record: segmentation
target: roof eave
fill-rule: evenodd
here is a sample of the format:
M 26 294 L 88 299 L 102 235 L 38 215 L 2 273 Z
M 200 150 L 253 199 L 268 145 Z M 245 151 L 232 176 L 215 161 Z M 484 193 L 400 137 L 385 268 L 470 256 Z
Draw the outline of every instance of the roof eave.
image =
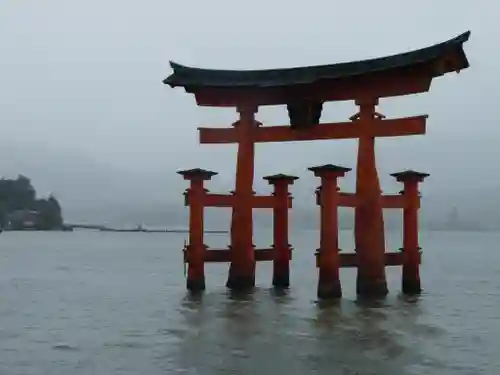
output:
M 214 81 L 213 73 L 217 71 L 217 75 L 229 74 L 254 73 L 259 71 L 237 71 L 205 69 L 186 66 L 170 61 L 170 65 L 173 71 L 173 73 L 162 81 L 172 87 L 184 87 L 187 91 L 191 91 L 193 87 L 204 88 L 212 87 L 221 89 L 228 88 L 237 88 L 246 89 L 258 87 L 262 88 L 286 86 L 286 82 L 273 82 L 276 84 L 271 84 L 268 77 L 261 82 L 247 82 L 231 79 L 232 82 L 222 82 L 218 76 Z M 456 37 L 445 42 L 429 47 L 407 53 L 415 53 L 438 48 L 440 49 L 439 54 L 432 56 L 421 56 L 422 60 L 415 60 L 407 63 L 406 68 L 420 64 L 432 63 L 446 58 L 453 54 L 452 59 L 453 63 L 442 66 L 439 72 L 436 71 L 436 76 L 455 71 L 458 72 L 469 67 L 469 62 L 463 48 L 463 44 L 470 39 L 471 32 L 467 31 Z M 365 72 L 350 72 L 355 74 L 348 74 L 342 77 L 337 76 L 325 77 L 317 76 L 314 81 L 320 81 L 326 79 L 336 79 L 375 74 L 385 71 L 387 72 L 396 69 L 405 68 L 401 66 L 387 66 L 382 69 L 369 69 Z M 360 63 L 367 63 L 371 60 L 378 60 L 376 59 L 371 59 L 355 62 L 336 64 L 331 64 L 330 66 Z M 276 72 L 307 68 L 315 69 L 319 67 L 298 67 L 300 68 L 278 69 L 274 69 Z M 301 82 L 296 78 L 289 85 L 305 84 L 305 82 Z M 203 74 L 208 74 L 213 75 L 207 79 L 203 78 Z M 394 58 L 398 55 L 391 55 L 380 59 Z M 311 80 L 310 76 L 306 77 L 302 77 L 302 81 L 306 79 Z

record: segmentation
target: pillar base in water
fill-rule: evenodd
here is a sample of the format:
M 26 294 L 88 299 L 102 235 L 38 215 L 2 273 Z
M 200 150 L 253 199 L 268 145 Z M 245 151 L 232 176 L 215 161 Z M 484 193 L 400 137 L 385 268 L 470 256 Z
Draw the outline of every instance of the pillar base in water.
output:
M 290 285 L 289 269 L 283 269 L 278 272 L 274 271 L 272 283 L 275 288 L 288 288 Z
M 416 295 L 420 294 L 422 290 L 421 288 L 421 284 L 419 279 L 403 279 L 402 282 L 402 292 L 405 294 L 412 295 Z
M 197 292 L 204 291 L 206 287 L 204 278 L 200 278 L 202 279 L 188 279 L 186 285 L 188 290 L 193 292 Z
M 317 297 L 321 299 L 338 299 L 342 297 L 342 291 L 341 284 L 339 280 L 334 281 L 324 282 L 318 283 L 317 293 Z
M 232 276 L 234 277 L 229 276 L 227 281 L 226 283 L 226 287 L 234 291 L 245 291 L 253 289 L 255 286 L 255 277 L 249 276 Z
M 234 291 L 245 291 L 253 289 L 255 286 L 255 263 L 253 266 L 253 270 L 249 273 L 247 269 L 245 273 L 244 273 L 239 270 L 232 264 L 231 264 L 227 281 L 226 283 L 226 287 Z
M 387 284 L 386 280 L 382 279 L 363 278 L 357 277 L 356 290 L 357 294 L 363 297 L 372 298 L 382 298 L 388 295 L 388 291 Z

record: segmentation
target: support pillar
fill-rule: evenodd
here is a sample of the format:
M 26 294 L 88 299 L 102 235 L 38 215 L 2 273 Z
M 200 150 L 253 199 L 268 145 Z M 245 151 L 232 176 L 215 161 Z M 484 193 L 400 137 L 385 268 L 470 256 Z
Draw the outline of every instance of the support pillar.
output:
M 355 244 L 358 261 L 357 280 L 356 290 L 358 295 L 365 297 L 385 297 L 388 293 L 385 272 L 385 241 L 383 211 L 381 192 L 375 157 L 375 144 L 374 131 L 383 117 L 375 111 L 375 107 L 378 103 L 378 99 L 356 100 L 356 103 L 360 109 L 359 113 L 351 118 L 355 123 L 359 123 L 361 131 L 359 138 L 357 162 L 356 181 L 355 235 Z
M 421 284 L 419 271 L 421 260 L 421 249 L 419 245 L 418 222 L 418 211 L 420 207 L 420 196 L 417 185 L 430 175 L 409 170 L 403 172 L 391 174 L 398 182 L 402 182 L 404 187 L 402 193 L 405 198 L 405 206 L 403 209 L 403 245 L 402 249 L 403 253 L 402 286 L 403 293 L 412 295 L 421 293 Z
M 204 260 L 207 247 L 204 243 L 204 197 L 206 193 L 204 186 L 204 181 L 208 181 L 218 173 L 201 169 L 192 169 L 176 172 L 186 179 L 190 181 L 190 187 L 185 191 L 186 204 L 189 205 L 189 241 L 185 249 L 184 261 L 188 263 L 187 285 L 187 289 L 194 292 L 205 290 Z
M 273 278 L 272 283 L 275 288 L 288 288 L 290 284 L 290 274 L 291 246 L 289 242 L 288 214 L 290 193 L 289 195 L 288 186 L 293 184 L 299 177 L 280 174 L 264 177 L 274 188 L 273 194 L 275 198 L 275 203 L 273 209 L 273 238 L 274 242 L 273 247 Z
M 337 179 L 344 176 L 350 169 L 329 164 L 322 166 L 308 168 L 316 177 L 320 177 L 321 183 L 318 193 L 320 209 L 320 247 L 316 254 L 319 271 L 319 275 L 317 293 L 318 298 L 323 299 L 340 298 L 342 293 L 339 275 L 340 261 L 339 256 L 338 233 L 338 208 L 339 200 L 338 183 Z
M 239 107 L 238 111 L 240 115 L 240 119 L 234 124 L 237 132 L 238 144 L 235 189 L 234 193 L 235 199 L 232 215 L 231 228 L 231 243 L 230 247 L 231 255 L 231 261 L 226 286 L 233 290 L 245 290 L 252 289 L 255 285 L 255 263 L 253 239 L 253 209 L 252 204 L 254 193 L 253 189 L 254 171 L 254 156 L 255 148 L 254 129 L 260 124 L 254 120 L 257 107 Z

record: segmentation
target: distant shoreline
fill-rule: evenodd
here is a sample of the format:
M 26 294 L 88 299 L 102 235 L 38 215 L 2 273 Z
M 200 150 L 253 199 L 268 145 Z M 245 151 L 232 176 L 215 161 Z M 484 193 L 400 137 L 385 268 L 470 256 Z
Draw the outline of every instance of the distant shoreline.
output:
M 74 224 L 68 224 L 67 227 L 71 228 L 71 232 L 76 229 L 83 230 L 96 230 L 102 232 L 125 233 L 189 233 L 189 229 L 167 229 L 169 228 L 155 229 L 147 228 L 140 226 L 133 228 L 117 228 L 109 227 L 102 225 L 96 225 Z M 205 230 L 205 233 L 214 234 L 225 233 L 229 233 L 229 230 Z
M 96 231 L 108 233 L 189 233 L 189 229 L 163 229 L 129 228 L 112 228 L 101 226 L 73 226 L 69 225 L 63 229 L 35 229 L 31 228 L 21 229 L 3 229 L 3 232 L 73 232 L 76 230 L 81 231 L 83 230 Z M 488 229 L 484 228 L 449 228 L 427 227 L 423 227 L 419 230 L 422 232 L 459 233 L 500 233 L 500 228 L 492 228 Z M 204 233 L 209 234 L 229 234 L 231 230 L 205 230 Z M 299 231 L 319 231 L 319 228 L 310 228 L 306 227 L 302 228 L 296 227 L 294 228 L 290 228 L 290 232 Z M 396 228 L 392 227 L 387 229 L 388 232 L 400 232 L 403 228 Z M 353 231 L 353 228 L 341 227 L 339 231 Z M 261 228 L 257 227 L 257 231 L 269 229 L 268 227 Z

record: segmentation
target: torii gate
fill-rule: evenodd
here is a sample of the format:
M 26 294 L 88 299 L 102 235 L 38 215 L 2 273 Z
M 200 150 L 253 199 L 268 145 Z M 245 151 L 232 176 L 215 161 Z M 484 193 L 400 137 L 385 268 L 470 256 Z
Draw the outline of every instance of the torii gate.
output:
M 354 265 L 358 268 L 357 293 L 364 296 L 383 296 L 388 293 L 385 275 L 385 265 L 413 262 L 402 271 L 407 277 L 403 284 L 408 292 L 420 292 L 418 272 L 419 254 L 416 215 L 419 204 L 417 183 L 428 175 L 411 172 L 395 174 L 396 179 L 405 183 L 405 192 L 401 198 L 381 195 L 374 148 L 375 138 L 425 134 L 427 115 L 388 120 L 375 110 L 380 98 L 428 92 L 433 78 L 469 67 L 463 46 L 471 34 L 467 32 L 451 40 L 415 51 L 369 60 L 320 66 L 283 69 L 244 71 L 214 70 L 187 67 L 171 62 L 174 73 L 163 81 L 172 87 L 180 86 L 195 96 L 198 106 L 235 107 L 240 116 L 231 128 L 199 128 L 200 144 L 238 144 L 235 191 L 228 195 L 210 194 L 203 188 L 203 180 L 208 180 L 217 173 L 197 169 L 179 172 L 192 183 L 187 192 L 186 203 L 191 209 L 190 241 L 186 249 L 186 260 L 189 264 L 188 288 L 192 290 L 205 289 L 204 262 L 217 261 L 231 261 L 227 285 L 230 289 L 247 289 L 255 286 L 255 262 L 261 260 L 273 260 L 275 264 L 275 279 L 279 285 L 288 286 L 288 263 L 291 257 L 285 213 L 292 206 L 287 188 L 297 177 L 284 175 L 268 176 L 269 182 L 275 186 L 274 196 L 256 196 L 253 190 L 255 143 L 358 138 L 359 142 L 356 175 L 356 194 L 343 196 L 338 194 L 335 180 L 350 169 L 330 165 L 311 169 L 322 181 L 322 192 L 318 197 L 322 210 L 321 245 L 318 256 L 320 272 L 318 291 L 320 297 L 339 297 L 341 293 L 338 271 L 341 264 L 336 236 L 336 217 L 333 212 L 343 202 L 355 208 L 355 259 L 344 258 L 344 266 Z M 231 244 L 227 250 L 208 250 L 203 241 L 203 206 L 232 207 Z M 391 206 L 405 209 L 405 225 L 404 256 L 396 259 L 385 252 L 384 225 L 382 211 L 384 204 L 388 209 Z M 254 250 L 252 212 L 254 208 L 273 208 L 275 216 L 275 243 L 271 249 Z M 360 111 L 344 123 L 320 123 L 323 102 L 341 100 L 354 100 Z M 291 125 L 275 126 L 264 126 L 254 118 L 260 105 L 287 105 Z

